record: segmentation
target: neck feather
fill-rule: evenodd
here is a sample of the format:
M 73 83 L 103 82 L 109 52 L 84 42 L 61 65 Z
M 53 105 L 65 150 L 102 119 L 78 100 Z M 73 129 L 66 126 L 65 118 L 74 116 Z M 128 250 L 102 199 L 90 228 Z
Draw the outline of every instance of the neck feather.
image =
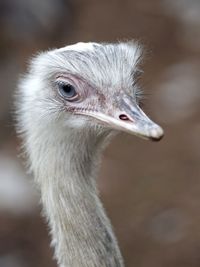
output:
M 118 245 L 109 220 L 106 215 L 101 202 L 98 196 L 98 192 L 96 186 L 96 170 L 99 164 L 101 152 L 107 139 L 106 134 L 102 134 L 97 137 L 90 134 L 80 139 L 80 133 L 72 134 L 68 133 L 68 135 L 53 142 L 49 141 L 50 145 L 40 144 L 38 151 L 37 160 L 40 164 L 36 169 L 36 180 L 40 187 L 43 207 L 50 226 L 52 238 L 52 244 L 55 249 L 55 254 L 59 267 L 120 267 L 124 266 Z

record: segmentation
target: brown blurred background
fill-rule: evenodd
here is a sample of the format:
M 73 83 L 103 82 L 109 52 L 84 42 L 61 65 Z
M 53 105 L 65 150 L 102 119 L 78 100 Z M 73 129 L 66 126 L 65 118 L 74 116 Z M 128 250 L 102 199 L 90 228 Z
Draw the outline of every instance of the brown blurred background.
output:
M 165 129 L 165 138 L 159 143 L 152 143 L 124 134 L 119 135 L 105 152 L 99 180 L 101 196 L 115 229 L 127 267 L 200 267 L 200 261 L 200 123 L 198 118 L 200 114 L 200 0 L 109 0 L 0 0 L 0 78 L 1 82 L 0 95 L 0 256 L 0 267 L 55 267 L 52 257 L 47 229 L 44 221 L 40 216 L 40 210 L 37 205 L 38 197 L 30 184 L 18 154 L 19 141 L 16 139 L 12 118 L 13 96 L 18 78 L 26 69 L 28 58 L 37 51 L 62 46 L 79 41 L 114 41 L 128 39 L 137 39 L 145 46 L 147 51 L 143 66 L 145 71 L 140 83 L 147 97 L 144 110 Z

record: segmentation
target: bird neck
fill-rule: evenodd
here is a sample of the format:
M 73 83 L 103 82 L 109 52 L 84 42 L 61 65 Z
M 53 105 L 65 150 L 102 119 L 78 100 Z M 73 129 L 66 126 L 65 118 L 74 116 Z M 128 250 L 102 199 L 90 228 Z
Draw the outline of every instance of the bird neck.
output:
M 43 207 L 51 229 L 52 243 L 55 249 L 55 256 L 60 267 L 120 267 L 124 266 L 119 248 L 109 220 L 106 215 L 98 195 L 96 184 L 96 169 L 98 168 L 102 149 L 106 142 L 106 136 L 102 133 L 98 138 L 89 133 L 84 138 L 80 138 L 80 133 L 70 134 L 60 139 L 59 142 L 48 141 L 51 146 L 40 148 L 40 152 L 46 149 L 45 156 L 38 162 L 42 162 L 37 174 L 37 182 L 40 184 Z

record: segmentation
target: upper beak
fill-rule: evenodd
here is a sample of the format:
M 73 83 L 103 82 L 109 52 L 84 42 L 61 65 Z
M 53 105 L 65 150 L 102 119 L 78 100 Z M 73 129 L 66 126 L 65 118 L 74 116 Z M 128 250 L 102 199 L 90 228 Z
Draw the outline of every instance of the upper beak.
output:
M 87 112 L 87 115 L 97 119 L 112 128 L 133 134 L 146 139 L 150 139 L 155 141 L 159 141 L 163 137 L 164 133 L 163 129 L 158 125 L 148 118 L 148 117 L 134 101 L 128 96 L 123 96 L 112 111 L 102 113 L 100 112 Z
M 120 114 L 118 114 L 118 118 L 120 126 L 124 129 L 120 128 L 125 131 L 147 139 L 152 139 L 150 140 L 158 141 L 163 137 L 164 133 L 163 129 L 158 125 L 151 120 L 142 110 L 135 102 L 133 102 L 131 98 L 127 96 L 124 96 L 121 100 L 119 104 Z

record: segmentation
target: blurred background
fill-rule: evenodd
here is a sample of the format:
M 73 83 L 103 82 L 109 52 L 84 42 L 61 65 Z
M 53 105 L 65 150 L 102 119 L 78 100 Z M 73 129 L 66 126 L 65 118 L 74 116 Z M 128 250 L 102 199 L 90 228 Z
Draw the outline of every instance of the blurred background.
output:
M 52 0 L 0 0 L 0 78 L 1 82 L 0 97 L 0 267 L 56 267 L 55 263 L 52 259 L 52 252 L 49 246 L 49 239 L 45 221 L 40 216 L 40 209 L 37 204 L 39 198 L 31 185 L 32 178 L 27 176 L 19 155 L 19 141 L 16 137 L 12 119 L 13 97 L 17 82 L 20 76 L 26 69 L 28 58 L 37 51 L 63 46 L 80 41 L 114 41 L 130 39 L 139 40 L 146 48 L 146 57 L 143 66 L 145 72 L 140 82 L 146 96 L 144 110 L 165 129 L 165 137 L 160 143 L 152 143 L 124 134 L 119 135 L 105 152 L 99 180 L 101 196 L 115 229 L 127 267 L 200 267 L 200 261 L 200 134 L 200 104 L 200 0 L 194 0 Z

